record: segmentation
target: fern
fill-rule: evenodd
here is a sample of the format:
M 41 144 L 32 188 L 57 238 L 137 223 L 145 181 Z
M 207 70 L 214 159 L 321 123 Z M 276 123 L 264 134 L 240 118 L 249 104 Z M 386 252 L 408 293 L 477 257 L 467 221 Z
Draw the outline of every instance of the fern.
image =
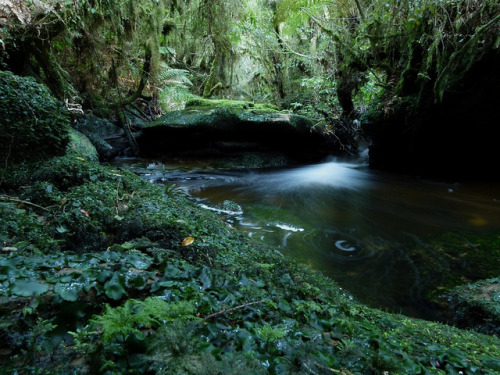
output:
M 168 65 L 162 62 L 160 65 L 160 70 L 158 74 L 158 79 L 162 85 L 168 85 L 180 86 L 184 87 L 189 86 L 193 86 L 193 84 L 186 75 L 190 73 L 187 70 L 170 68 Z
M 129 300 L 122 306 L 113 308 L 106 304 L 106 310 L 102 315 L 94 316 L 91 320 L 91 325 L 101 328 L 103 342 L 108 343 L 117 338 L 125 338 L 133 335 L 144 336 L 140 329 L 145 327 L 152 328 L 160 326 L 172 321 L 197 319 L 194 315 L 196 310 L 194 301 L 180 301 L 176 303 L 168 303 L 158 298 L 150 297 L 143 301 L 133 299 Z

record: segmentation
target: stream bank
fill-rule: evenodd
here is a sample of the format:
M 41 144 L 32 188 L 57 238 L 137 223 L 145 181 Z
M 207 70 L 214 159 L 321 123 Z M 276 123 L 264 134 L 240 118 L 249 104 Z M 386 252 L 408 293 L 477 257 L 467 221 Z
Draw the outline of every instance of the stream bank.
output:
M 31 152 L 31 161 L 12 161 L 7 147 L 1 149 L 7 165 L 1 173 L 0 226 L 0 352 L 2 372 L 16 374 L 21 367 L 25 373 L 82 374 L 110 373 L 149 374 L 176 373 L 203 374 L 314 373 L 318 374 L 447 373 L 497 373 L 500 369 L 500 340 L 495 336 L 489 336 L 370 308 L 358 302 L 331 279 L 297 264 L 277 251 L 234 230 L 213 213 L 198 207 L 180 190 L 172 186 L 154 185 L 121 168 L 109 167 L 91 161 L 96 156 L 87 142 L 71 142 L 67 156 L 61 156 L 69 139 L 66 133 L 67 121 L 52 122 L 41 136 L 62 139 L 55 156 L 44 147 L 38 155 L 29 143 L 16 142 L 16 158 Z M 38 123 L 23 121 L 32 114 L 20 111 L 15 119 L 17 126 L 34 126 Z M 45 112 L 42 104 L 38 118 Z
M 250 239 L 224 224 L 218 216 L 195 205 L 178 190 L 153 185 L 122 169 L 111 168 L 65 156 L 5 172 L 3 188 L 19 192 L 20 202 L 1 202 L 3 251 L 0 259 L 2 267 L 2 346 L 4 372 L 17 368 L 22 363 L 27 372 L 42 369 L 56 373 L 137 372 L 156 373 L 181 371 L 194 374 L 225 372 L 236 373 L 302 373 L 312 370 L 317 373 L 330 373 L 332 368 L 344 374 L 392 371 L 407 373 L 460 370 L 493 373 L 499 368 L 500 342 L 497 338 L 377 310 L 361 305 L 329 278 L 299 266 L 272 249 Z

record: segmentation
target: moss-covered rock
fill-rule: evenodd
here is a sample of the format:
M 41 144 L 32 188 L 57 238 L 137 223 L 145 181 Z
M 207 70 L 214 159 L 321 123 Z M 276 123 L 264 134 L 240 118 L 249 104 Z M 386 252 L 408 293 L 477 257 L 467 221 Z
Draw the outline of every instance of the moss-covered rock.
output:
M 448 300 L 453 319 L 453 323 L 462 328 L 470 328 L 486 334 L 494 334 L 500 337 L 500 278 L 493 278 L 457 287 L 445 296 Z
M 80 117 L 75 124 L 75 129 L 84 134 L 96 149 L 100 160 L 105 161 L 111 159 L 121 153 L 128 145 L 123 130 L 114 124 L 107 120 L 93 115 L 86 115 Z
M 89 139 L 84 134 L 77 131 L 73 129 L 70 129 L 70 141 L 67 147 L 66 155 L 76 157 L 80 157 L 88 161 L 98 162 L 99 157 L 96 149 Z
M 251 103 L 230 101 L 209 101 L 200 99 L 190 102 L 184 110 L 170 112 L 145 127 L 141 136 L 138 140 L 141 153 L 148 156 L 177 155 L 181 154 L 185 157 L 234 157 L 247 153 L 266 153 L 279 152 L 286 157 L 290 157 L 294 160 L 318 160 L 331 153 L 339 153 L 343 151 L 334 149 L 322 132 L 316 131 L 312 122 L 304 117 L 292 114 L 279 112 L 264 105 L 255 105 Z
M 215 108 L 226 107 L 237 109 L 251 109 L 255 111 L 278 112 L 278 107 L 272 104 L 266 103 L 254 103 L 246 101 L 241 101 L 222 99 L 212 99 L 198 98 L 188 101 L 185 105 L 185 109 Z
M 69 140 L 69 117 L 67 111 L 60 102 L 53 98 L 47 88 L 35 82 L 34 78 L 20 77 L 5 71 L 0 71 L 0 159 L 2 166 L 6 163 L 17 163 L 27 160 L 37 160 L 64 154 Z

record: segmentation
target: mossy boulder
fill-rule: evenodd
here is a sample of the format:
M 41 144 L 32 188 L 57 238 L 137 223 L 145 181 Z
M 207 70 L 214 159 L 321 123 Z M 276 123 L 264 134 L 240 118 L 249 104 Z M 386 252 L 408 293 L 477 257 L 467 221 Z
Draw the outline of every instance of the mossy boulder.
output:
M 184 110 L 170 112 L 144 128 L 141 136 L 138 140 L 141 154 L 147 156 L 176 155 L 181 154 L 185 157 L 194 156 L 217 156 L 222 158 L 233 157 L 239 154 L 275 152 L 279 152 L 286 156 L 299 160 L 322 159 L 325 155 L 339 151 L 330 149 L 326 137 L 320 132 L 315 130 L 312 122 L 307 118 L 292 114 L 280 112 L 266 105 L 255 105 L 249 102 L 229 101 L 211 101 L 202 99 L 189 102 Z
M 197 98 L 189 101 L 185 104 L 185 108 L 195 109 L 206 108 L 217 108 L 224 107 L 244 109 L 251 109 L 255 111 L 261 111 L 270 112 L 272 111 L 277 112 L 279 111 L 278 107 L 272 104 L 266 103 L 256 103 L 245 101 L 234 100 L 220 99 L 213 99 Z
M 70 129 L 70 141 L 67 147 L 67 155 L 69 156 L 80 157 L 88 161 L 97 162 L 99 157 L 97 151 L 95 147 L 88 138 L 83 134 L 73 129 Z
M 2 166 L 6 163 L 18 163 L 22 161 L 45 159 L 52 156 L 63 155 L 66 151 L 66 147 L 69 141 L 69 114 L 62 104 L 53 97 L 45 86 L 39 84 L 32 78 L 16 76 L 10 72 L 0 70 L 0 159 Z
M 500 278 L 492 278 L 461 286 L 454 288 L 451 292 L 446 295 L 452 312 L 453 319 L 453 323 L 460 327 L 473 329 L 486 334 L 494 334 L 500 337 Z

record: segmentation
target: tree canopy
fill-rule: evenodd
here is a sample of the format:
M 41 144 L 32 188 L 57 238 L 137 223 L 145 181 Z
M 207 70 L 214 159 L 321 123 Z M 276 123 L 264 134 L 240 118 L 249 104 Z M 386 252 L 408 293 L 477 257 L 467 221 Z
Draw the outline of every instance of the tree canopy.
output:
M 439 1 L 423 0 L 411 2 L 396 0 L 279 0 L 209 1 L 145 0 L 23 1 L 7 0 L 0 16 L 0 66 L 17 74 L 34 76 L 47 84 L 56 97 L 79 103 L 86 108 L 112 107 L 133 101 L 143 94 L 153 96 L 163 111 L 182 107 L 183 103 L 194 96 L 242 99 L 273 102 L 281 107 L 321 118 L 342 117 L 351 120 L 358 118 L 369 109 L 383 113 L 410 97 L 417 105 L 426 102 L 440 102 L 447 91 L 460 81 L 473 64 L 490 52 L 499 49 L 500 7 L 498 0 L 445 0 Z

